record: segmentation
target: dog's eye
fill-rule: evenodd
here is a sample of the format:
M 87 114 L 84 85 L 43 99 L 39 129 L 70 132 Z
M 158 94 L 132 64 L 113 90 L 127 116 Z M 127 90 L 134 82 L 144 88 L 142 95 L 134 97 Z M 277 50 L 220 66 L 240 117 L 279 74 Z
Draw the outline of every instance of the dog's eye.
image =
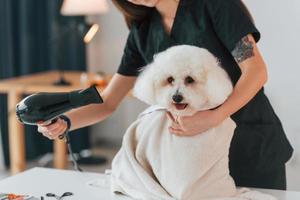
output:
M 168 83 L 171 84 L 174 82 L 174 78 L 172 77 L 168 77 L 167 80 Z
M 185 78 L 185 82 L 186 84 L 190 84 L 194 82 L 195 82 L 193 78 L 189 76 Z

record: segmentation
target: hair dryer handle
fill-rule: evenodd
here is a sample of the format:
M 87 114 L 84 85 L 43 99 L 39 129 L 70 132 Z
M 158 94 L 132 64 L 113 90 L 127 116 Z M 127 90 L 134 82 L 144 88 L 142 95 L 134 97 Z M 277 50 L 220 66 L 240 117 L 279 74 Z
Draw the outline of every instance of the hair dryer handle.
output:
M 56 118 L 49 120 L 45 122 L 40 122 L 43 124 L 41 125 L 47 126 L 53 124 L 57 122 L 59 117 L 56 117 Z M 62 140 L 63 139 L 65 138 L 65 131 L 64 133 L 58 136 L 58 138 Z

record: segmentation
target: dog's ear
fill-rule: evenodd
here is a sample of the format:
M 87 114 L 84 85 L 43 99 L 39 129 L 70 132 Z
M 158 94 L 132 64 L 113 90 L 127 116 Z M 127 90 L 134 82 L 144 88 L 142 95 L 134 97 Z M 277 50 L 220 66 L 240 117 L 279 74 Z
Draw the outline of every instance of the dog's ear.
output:
M 142 101 L 146 103 L 151 105 L 155 104 L 155 96 L 154 81 L 155 74 L 152 73 L 154 72 L 152 64 L 146 66 L 138 77 L 134 86 L 133 91 L 133 95 Z
M 206 70 L 206 79 L 205 88 L 206 92 L 209 102 L 209 104 L 213 106 L 213 107 L 221 104 L 226 100 L 231 93 L 233 89 L 232 83 L 230 78 L 225 70 L 218 64 L 214 65 L 216 66 L 209 66 Z

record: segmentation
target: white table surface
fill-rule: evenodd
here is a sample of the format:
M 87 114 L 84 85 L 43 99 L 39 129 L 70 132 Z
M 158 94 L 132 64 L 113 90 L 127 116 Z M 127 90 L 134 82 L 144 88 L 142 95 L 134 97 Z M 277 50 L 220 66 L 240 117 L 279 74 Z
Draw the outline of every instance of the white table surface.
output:
M 111 194 L 108 186 L 106 186 L 105 181 L 103 183 L 103 187 L 92 187 L 88 185 L 88 182 L 101 179 L 104 180 L 108 176 L 103 174 L 80 172 L 73 171 L 67 170 L 62 170 L 43 168 L 34 168 L 11 177 L 4 179 L 0 181 L 0 193 L 30 194 L 37 197 L 44 196 L 46 200 L 54 200 L 56 198 L 46 197 L 46 193 L 52 193 L 56 194 L 60 196 L 65 192 L 71 192 L 75 194 L 73 196 L 64 198 L 64 200 L 130 200 L 130 198 L 124 196 L 116 195 Z
M 106 182 L 107 176 L 103 174 L 69 171 L 70 170 L 62 170 L 42 168 L 34 168 L 24 172 L 8 178 L 4 179 L 0 181 L 0 192 L 5 193 L 28 194 L 33 195 L 37 197 L 44 196 L 45 198 L 45 194 L 51 192 L 60 195 L 66 192 L 71 192 L 75 195 L 71 197 L 66 197 L 65 200 L 130 200 L 130 198 L 124 196 L 118 195 L 112 195 Z M 276 197 L 280 200 L 300 200 L 300 192 L 285 191 L 273 190 L 260 190 L 260 191 L 271 194 Z M 100 182 L 102 186 L 98 187 L 91 187 L 88 183 L 95 180 L 104 180 Z M 51 199 L 56 200 L 53 198 L 46 197 L 45 200 Z

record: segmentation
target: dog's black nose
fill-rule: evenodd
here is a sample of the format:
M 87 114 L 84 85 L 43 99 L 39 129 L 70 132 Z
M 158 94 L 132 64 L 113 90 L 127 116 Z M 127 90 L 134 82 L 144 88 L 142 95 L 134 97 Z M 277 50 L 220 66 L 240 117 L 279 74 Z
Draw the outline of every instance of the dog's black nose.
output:
M 172 98 L 175 103 L 179 103 L 183 101 L 183 96 L 179 94 L 176 94 L 172 96 Z

